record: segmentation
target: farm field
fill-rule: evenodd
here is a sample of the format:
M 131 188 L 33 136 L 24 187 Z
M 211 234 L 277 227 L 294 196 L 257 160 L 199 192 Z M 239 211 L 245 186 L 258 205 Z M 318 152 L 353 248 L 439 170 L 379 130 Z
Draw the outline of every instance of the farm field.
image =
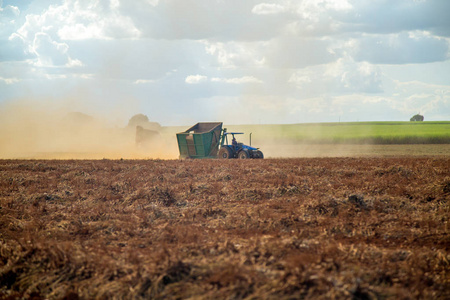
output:
M 232 126 L 228 126 L 233 130 L 239 130 L 240 127 L 244 128 L 246 132 L 253 132 L 262 137 L 265 139 L 272 139 L 278 142 L 283 141 L 291 141 L 291 143 L 336 144 L 382 144 L 386 145 L 397 144 L 450 144 L 450 121 L 442 121 L 440 122 L 354 122 L 332 123 L 313 123 L 282 125 L 262 125 Z
M 450 299 L 450 156 L 439 156 L 354 157 L 235 160 L 0 160 L 0 298 L 90 299 L 94 298 L 193 299 L 412 299 Z

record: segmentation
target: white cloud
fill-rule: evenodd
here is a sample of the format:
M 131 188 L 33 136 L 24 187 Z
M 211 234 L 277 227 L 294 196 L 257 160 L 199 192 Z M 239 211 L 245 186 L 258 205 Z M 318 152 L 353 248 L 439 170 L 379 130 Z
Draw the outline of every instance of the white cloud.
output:
M 63 40 L 74 40 L 95 39 L 134 38 L 138 38 L 140 35 L 140 31 L 135 28 L 131 20 L 116 13 L 112 13 L 111 15 L 102 18 L 96 16 L 91 22 L 78 23 L 84 19 L 83 14 L 75 15 L 70 17 L 73 21 L 63 26 L 58 32 L 58 36 Z
M 82 64 L 79 60 L 71 59 L 68 54 L 68 45 L 64 43 L 60 43 L 53 41 L 49 35 L 42 32 L 38 32 L 35 36 L 32 46 L 32 50 L 37 56 L 36 66 L 63 66 L 70 67 L 81 66 Z
M 67 78 L 69 77 L 67 75 L 63 74 L 45 74 L 45 78 L 49 80 L 68 79 Z
M 20 13 L 20 11 L 18 7 L 17 6 L 7 5 L 5 8 L 1 7 L 1 1 L 0 4 L 0 15 L 3 17 L 10 18 L 17 17 Z
M 158 5 L 159 4 L 159 0 L 147 0 L 146 2 L 150 5 L 154 7 Z
M 345 88 L 350 90 L 355 91 L 366 93 L 374 93 L 382 91 L 381 82 L 381 74 L 380 69 L 366 62 L 356 64 L 355 69 L 351 69 L 342 73 L 341 80 L 342 83 Z
M 104 39 L 105 37 L 99 24 L 93 23 L 86 25 L 78 23 L 79 24 L 72 24 L 67 26 L 63 26 L 59 31 L 58 29 L 58 35 L 61 39 L 66 40 L 73 40 L 96 39 Z
M 0 43 L 3 38 L 4 39 L 7 39 L 11 33 L 15 30 L 16 30 L 17 24 L 17 19 L 20 15 L 20 11 L 18 7 L 9 5 L 5 6 L 7 7 L 2 7 L 2 1 L 0 1 Z M 3 48 L 1 44 L 0 45 L 0 47 Z M 1 59 L 1 54 L 0 57 Z
M 320 0 L 315 2 L 323 3 L 326 9 L 329 9 L 337 11 L 344 11 L 351 10 L 353 7 L 348 0 Z
M 1 81 L 7 84 L 8 85 L 14 84 L 19 82 L 21 81 L 17 78 L 8 78 L 0 77 L 0 81 Z
M 262 17 L 251 12 L 259 1 L 255 0 L 242 1 L 234 0 L 220 1 L 200 0 L 171 0 L 161 1 L 155 6 L 150 5 L 144 0 L 137 0 L 132 2 L 122 2 L 122 12 L 130 17 L 145 37 L 161 39 L 192 39 L 197 40 L 206 39 L 225 42 L 234 40 L 247 41 L 267 40 L 279 33 L 285 23 L 285 19 L 282 15 L 278 16 L 272 14 L 267 18 L 263 18 L 265 26 L 261 26 Z
M 311 76 L 310 75 L 295 73 L 289 78 L 288 82 L 291 83 L 296 84 L 300 86 L 304 84 L 308 84 L 312 82 Z
M 55 65 L 59 66 L 68 63 L 68 54 L 67 56 L 68 45 L 64 43 L 60 43 L 53 41 L 49 35 L 42 32 L 38 32 L 35 36 L 32 47 L 33 47 L 33 52 L 37 55 L 38 59 L 37 64 L 41 66 L 48 66 Z
M 256 83 L 262 83 L 262 81 L 252 76 L 242 76 L 244 77 L 234 78 L 221 78 L 215 77 L 210 80 L 213 82 L 220 82 L 234 84 Z
M 358 41 L 358 46 L 355 55 L 355 59 L 369 61 L 373 63 L 386 64 L 429 63 L 427 62 L 443 61 L 449 58 L 449 40 L 429 35 L 430 32 L 416 31 L 406 32 L 382 35 L 378 34 L 372 35 L 364 35 Z
M 86 80 L 91 80 L 95 78 L 95 75 L 93 74 L 89 74 L 84 73 L 80 74 L 75 74 L 74 77 L 75 77 Z
M 26 21 L 18 31 L 18 33 L 26 38 L 31 38 L 38 32 L 46 32 L 56 39 L 56 36 L 63 40 L 98 39 L 127 38 L 135 38 L 139 37 L 140 33 L 135 27 L 132 21 L 129 17 L 125 16 L 120 13 L 120 2 L 116 1 L 110 2 L 108 6 L 102 1 L 98 0 L 94 1 L 70 0 L 65 0 L 59 5 L 50 5 L 41 15 L 33 14 L 26 15 Z
M 394 33 L 398 33 L 406 31 L 431 31 L 434 35 L 450 37 L 450 18 L 448 18 L 448 11 L 450 11 L 450 1 L 440 0 L 416 1 L 397 1 L 383 0 L 379 1 L 365 0 L 359 0 L 352 3 L 354 7 L 351 13 L 340 16 L 340 20 L 346 23 L 348 30 L 372 33 L 379 33 L 383 34 Z
M 406 114 L 414 114 L 419 112 L 427 117 L 427 114 L 442 115 L 447 121 L 450 117 L 450 86 L 446 86 L 433 84 L 428 84 L 416 81 L 404 82 L 394 81 L 395 85 L 392 94 L 397 95 L 394 96 L 396 100 L 393 105 L 395 109 Z
M 134 80 L 134 84 L 145 84 L 154 83 L 157 81 L 153 80 L 140 79 L 135 81 Z
M 196 74 L 198 75 L 190 75 L 186 77 L 185 82 L 189 84 L 196 84 L 207 81 L 207 76 L 200 75 Z
M 333 94 L 358 92 L 363 93 L 377 93 L 382 92 L 382 74 L 380 68 L 367 62 L 356 62 L 349 58 L 341 58 L 335 62 L 325 65 L 314 66 L 295 71 L 290 77 L 288 82 L 304 92 L 311 95 L 316 94 L 324 94 L 329 93 Z
M 279 4 L 271 3 L 261 3 L 257 5 L 255 5 L 252 9 L 252 13 L 259 15 L 265 15 L 276 14 L 284 12 L 286 8 L 283 6 Z
M 289 27 L 291 31 L 301 36 L 325 36 L 340 33 L 342 26 L 341 15 L 344 15 L 352 10 L 353 6 L 346 0 L 306 0 L 295 4 L 294 8 L 299 18 L 298 18 L 291 23 Z
M 202 41 L 205 45 L 205 52 L 216 58 L 218 65 L 222 68 L 252 67 L 262 66 L 266 62 L 264 50 L 263 49 L 267 46 L 269 42 L 236 42 L 220 43 L 222 42 L 213 43 L 206 41 Z
M 263 48 L 267 64 L 274 68 L 283 68 L 294 69 L 303 68 L 308 66 L 328 63 L 333 61 L 336 59 L 336 55 L 330 52 L 328 48 L 331 42 L 325 39 L 305 38 L 290 36 L 282 36 L 272 40 Z
M 119 0 L 109 1 L 102 1 L 64 0 L 60 3 L 46 7 L 41 14 L 30 13 L 25 16 L 24 22 L 16 32 L 10 33 L 8 45 L 11 50 L 13 45 L 17 49 L 22 48 L 22 51 L 14 51 L 16 58 L 30 58 L 35 55 L 35 66 L 63 66 L 67 67 L 82 66 L 82 60 L 69 56 L 69 45 L 66 41 L 95 39 L 99 40 L 118 39 L 124 38 L 129 39 L 139 38 L 140 32 L 135 27 L 130 18 L 120 13 L 121 4 Z

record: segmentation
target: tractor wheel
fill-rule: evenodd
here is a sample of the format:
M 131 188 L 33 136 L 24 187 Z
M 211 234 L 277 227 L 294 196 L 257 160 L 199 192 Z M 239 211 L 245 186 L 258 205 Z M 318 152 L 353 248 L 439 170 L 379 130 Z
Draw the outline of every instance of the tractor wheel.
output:
M 257 152 L 256 150 L 256 154 L 255 158 L 259 159 L 263 159 L 264 157 L 263 153 L 262 152 L 258 150 Z
M 249 157 L 249 155 L 247 151 L 240 151 L 238 154 L 238 158 L 241 159 L 248 159 Z
M 228 159 L 232 158 L 232 154 L 230 149 L 227 147 L 224 147 L 220 148 L 218 155 L 218 158 L 223 159 Z

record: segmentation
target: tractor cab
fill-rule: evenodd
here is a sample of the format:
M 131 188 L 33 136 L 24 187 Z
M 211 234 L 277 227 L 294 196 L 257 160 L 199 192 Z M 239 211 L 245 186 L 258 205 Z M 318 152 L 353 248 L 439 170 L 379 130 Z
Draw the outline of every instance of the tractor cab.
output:
M 243 143 L 241 143 L 237 142 L 235 135 L 240 135 L 245 133 L 235 132 L 226 132 L 224 133 L 226 145 L 230 145 L 230 144 L 228 140 L 228 136 L 230 135 L 232 136 L 231 141 L 231 146 L 238 147 L 242 147 L 243 145 Z

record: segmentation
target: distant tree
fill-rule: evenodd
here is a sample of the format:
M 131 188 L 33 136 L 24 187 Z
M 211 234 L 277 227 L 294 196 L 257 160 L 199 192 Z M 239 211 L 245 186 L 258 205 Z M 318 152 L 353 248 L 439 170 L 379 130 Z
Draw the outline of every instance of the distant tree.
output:
M 145 124 L 149 122 L 149 120 L 147 116 L 143 114 L 137 114 L 132 117 L 131 118 L 128 123 L 128 126 L 135 128 L 135 126 L 142 126 L 142 124 Z
M 160 130 L 161 126 L 159 123 L 155 122 L 150 122 L 147 116 L 143 114 L 136 114 L 129 120 L 128 124 L 128 128 L 133 128 L 135 130 L 136 126 L 140 126 L 145 129 L 156 130 Z
M 410 117 L 410 120 L 411 122 L 420 121 L 424 121 L 424 116 L 419 114 L 414 115 L 411 119 Z

